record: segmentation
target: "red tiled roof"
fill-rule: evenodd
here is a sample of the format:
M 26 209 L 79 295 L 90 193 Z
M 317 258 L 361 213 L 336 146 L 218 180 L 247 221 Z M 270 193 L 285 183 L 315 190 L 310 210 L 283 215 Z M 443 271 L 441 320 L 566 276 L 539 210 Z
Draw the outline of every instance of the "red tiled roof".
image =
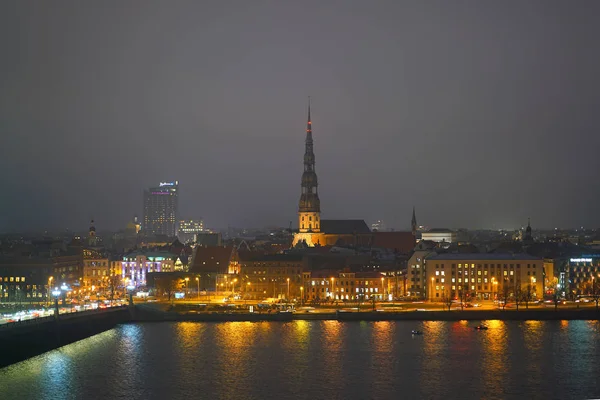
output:
M 227 273 L 233 251 L 233 247 L 212 246 L 206 247 L 198 246 L 196 249 L 192 264 L 189 271 L 193 273 L 208 272 Z
M 384 248 L 396 251 L 400 253 L 408 253 L 412 251 L 416 245 L 415 238 L 411 232 L 373 232 L 372 247 L 379 248 Z

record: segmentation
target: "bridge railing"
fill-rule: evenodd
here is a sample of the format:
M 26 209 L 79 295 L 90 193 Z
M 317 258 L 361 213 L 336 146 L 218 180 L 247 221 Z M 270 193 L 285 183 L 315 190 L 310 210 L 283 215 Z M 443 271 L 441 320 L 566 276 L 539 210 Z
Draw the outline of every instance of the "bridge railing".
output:
M 91 310 L 74 311 L 70 312 L 64 313 L 59 314 L 59 320 L 74 318 L 111 312 L 122 310 L 127 308 L 127 305 L 120 305 L 107 308 L 102 308 Z M 52 316 L 39 317 L 28 319 L 23 319 L 5 323 L 6 324 L 0 324 L 0 330 L 4 330 L 19 327 L 39 324 L 49 322 L 55 320 L 55 315 L 50 315 Z

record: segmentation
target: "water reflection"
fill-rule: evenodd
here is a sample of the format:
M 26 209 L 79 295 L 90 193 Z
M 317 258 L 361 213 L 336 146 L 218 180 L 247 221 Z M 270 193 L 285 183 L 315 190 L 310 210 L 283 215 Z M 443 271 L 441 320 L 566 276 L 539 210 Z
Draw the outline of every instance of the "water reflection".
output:
M 474 322 L 401 322 L 341 323 L 334 321 L 295 321 L 287 323 L 171 323 L 124 325 L 114 330 L 19 364 L 0 370 L 0 398 L 80 399 L 89 398 L 126 398 L 147 400 L 176 398 L 245 399 L 355 399 L 442 398 L 598 398 L 600 388 L 596 378 L 600 371 L 597 361 L 600 356 L 600 332 L 598 322 L 584 321 L 559 322 L 515 322 L 487 321 L 488 331 L 476 331 Z M 423 330 L 424 335 L 412 339 L 411 329 Z
M 507 379 L 508 352 L 509 332 L 507 331 L 505 322 L 497 320 L 484 321 L 489 330 L 481 331 L 474 331 L 473 333 L 476 337 L 481 345 L 481 362 L 478 364 L 482 371 L 482 380 L 481 385 L 483 393 L 490 398 L 497 398 L 501 397 L 504 391 L 503 386 Z

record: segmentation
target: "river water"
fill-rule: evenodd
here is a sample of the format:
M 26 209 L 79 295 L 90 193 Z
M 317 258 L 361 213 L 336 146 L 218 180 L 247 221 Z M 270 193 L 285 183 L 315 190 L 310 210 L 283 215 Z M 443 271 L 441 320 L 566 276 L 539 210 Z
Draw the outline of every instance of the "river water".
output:
M 286 323 L 263 322 L 199 323 L 149 323 L 121 325 L 112 330 L 0 370 L 0 399 L 7 399 L 263 399 L 523 399 L 579 399 L 600 398 L 600 324 L 595 321 L 504 322 L 488 320 L 489 331 L 474 331 L 472 322 L 373 322 L 295 321 Z M 423 330 L 422 336 L 411 336 L 412 329 Z

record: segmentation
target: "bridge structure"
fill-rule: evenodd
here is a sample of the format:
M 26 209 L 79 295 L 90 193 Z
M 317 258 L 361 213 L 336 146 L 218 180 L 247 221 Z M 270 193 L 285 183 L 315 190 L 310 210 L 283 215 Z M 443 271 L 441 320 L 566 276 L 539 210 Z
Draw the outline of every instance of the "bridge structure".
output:
M 111 329 L 118 324 L 132 321 L 133 310 L 131 306 L 119 306 L 109 308 L 69 313 L 14 322 L 7 324 L 0 325 L 0 342 L 3 350 L 0 354 L 0 368 L 26 359 Z

